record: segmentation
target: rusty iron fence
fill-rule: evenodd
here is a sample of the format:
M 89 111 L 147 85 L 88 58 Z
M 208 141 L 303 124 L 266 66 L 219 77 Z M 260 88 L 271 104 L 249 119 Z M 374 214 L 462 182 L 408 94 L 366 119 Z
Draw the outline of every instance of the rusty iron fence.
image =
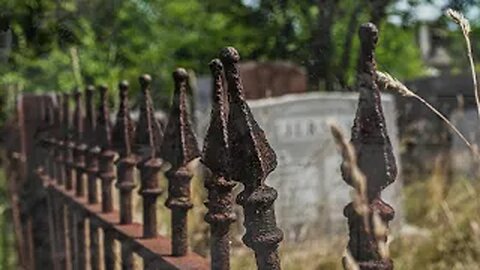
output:
M 173 72 L 175 87 L 167 123 L 164 127 L 155 117 L 151 91 L 151 77 L 145 74 L 140 77 L 141 98 L 139 119 L 135 123 L 130 117 L 128 97 L 129 84 L 125 80 L 119 84 L 119 104 L 114 123 L 111 122 L 107 86 L 89 86 L 82 92 L 77 90 L 72 93 L 44 95 L 25 95 L 18 97 L 15 117 L 6 143 L 7 169 L 13 195 L 12 203 L 19 206 L 14 216 L 20 267 L 26 269 L 138 269 L 136 256 L 143 259 L 143 269 L 230 269 L 230 248 L 229 225 L 235 221 L 233 188 L 240 182 L 245 189 L 236 197 L 236 203 L 243 207 L 245 230 L 243 243 L 254 251 L 258 269 L 280 269 L 279 245 L 284 235 L 276 224 L 274 208 L 277 192 L 264 181 L 277 165 L 276 155 L 250 111 L 243 94 L 243 87 L 237 65 L 241 57 L 233 47 L 226 47 L 209 65 L 212 73 L 214 93 L 210 124 L 203 145 L 203 151 L 199 150 L 190 119 L 187 96 L 188 73 L 180 68 Z M 395 160 L 386 129 L 376 77 L 374 51 L 378 36 L 376 26 L 367 23 L 360 28 L 361 54 L 358 69 L 359 104 L 352 129 L 352 143 L 355 147 L 358 166 L 368 180 L 366 186 L 368 211 L 366 217 L 358 212 L 353 202 L 344 209 L 350 231 L 349 256 L 342 259 L 347 270 L 352 260 L 362 269 L 393 269 L 393 262 L 380 250 L 388 236 L 374 234 L 375 217 L 379 216 L 385 227 L 393 217 L 394 209 L 380 199 L 381 190 L 394 181 L 396 174 Z M 206 221 L 210 226 L 210 261 L 190 251 L 188 246 L 187 213 L 194 206 L 191 201 L 190 184 L 193 174 L 188 165 L 197 157 L 210 170 L 203 184 L 208 192 Z M 158 228 L 162 223 L 157 216 L 157 200 L 164 191 L 159 183 L 161 173 L 168 179 L 168 197 L 165 204 L 171 211 L 171 240 L 158 234 Z M 135 170 L 139 172 L 139 193 L 143 206 L 141 223 L 134 222 L 132 200 L 137 183 Z M 348 164 L 342 163 L 342 172 L 346 183 L 357 188 Z M 119 204 L 114 204 L 114 191 L 119 193 Z M 99 99 L 98 108 L 93 104 Z

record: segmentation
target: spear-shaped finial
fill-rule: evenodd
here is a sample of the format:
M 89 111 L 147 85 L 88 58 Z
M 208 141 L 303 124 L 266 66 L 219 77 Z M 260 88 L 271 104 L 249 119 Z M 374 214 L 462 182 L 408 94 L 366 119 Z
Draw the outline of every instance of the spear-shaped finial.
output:
M 188 74 L 185 69 L 179 68 L 173 73 L 173 77 L 175 84 L 175 89 L 167 126 L 166 125 L 164 136 L 159 153 L 160 157 L 169 162 L 172 170 L 187 165 L 190 161 L 199 156 L 198 144 L 195 135 L 194 135 L 190 117 L 187 110 L 187 86 Z
M 74 124 L 74 133 L 75 139 L 77 144 L 81 143 L 83 139 L 84 127 L 83 111 L 82 108 L 81 92 L 78 89 L 73 92 L 75 104 L 74 113 L 74 120 L 73 118 Z
M 232 47 L 228 47 L 221 50 L 220 57 L 225 69 L 225 75 L 228 85 L 229 98 L 228 139 L 229 152 L 231 161 L 229 174 L 232 180 L 242 182 L 246 188 L 237 196 L 237 201 L 244 209 L 246 233 L 243 238 L 244 243 L 255 251 L 258 269 L 280 269 L 280 260 L 278 254 L 278 244 L 283 240 L 283 232 L 276 227 L 276 223 L 273 203 L 277 197 L 276 190 L 264 184 L 265 178 L 278 166 L 275 153 L 269 144 L 264 133 L 255 120 L 245 100 L 242 84 L 237 64 L 240 59 L 238 52 Z
M 352 134 L 351 141 L 357 152 L 359 169 L 367 176 L 367 195 L 371 199 L 377 196 L 379 192 L 394 181 L 397 174 L 397 170 L 391 142 L 387 133 L 385 119 L 383 113 L 379 88 L 376 82 L 376 67 L 374 51 L 378 38 L 378 31 L 375 25 L 371 23 L 361 25 L 359 33 L 361 42 L 361 51 L 359 69 L 357 76 L 357 88 L 359 92 L 359 101 L 352 129 Z M 352 180 L 348 170 L 342 170 L 346 182 L 352 185 Z
M 149 74 L 145 74 L 139 77 L 143 101 L 142 100 L 140 107 L 140 114 L 135 136 L 135 146 L 137 155 L 139 155 L 141 159 L 149 158 L 155 156 L 156 149 L 163 136 L 163 132 L 155 118 L 153 104 L 150 89 L 152 80 Z
M 100 98 L 100 102 L 98 112 L 97 128 L 98 134 L 99 145 L 102 149 L 106 149 L 111 147 L 111 126 L 109 110 L 108 105 L 107 95 L 108 87 L 104 85 L 99 86 Z
M 62 104 L 62 113 L 63 117 L 62 122 L 62 126 L 64 138 L 64 140 L 68 140 L 69 136 L 69 130 L 71 125 L 70 108 L 69 103 L 70 97 L 71 97 L 69 93 L 63 93 Z
M 178 68 L 173 73 L 173 77 L 175 84 L 175 89 L 166 129 L 159 153 L 160 157 L 169 162 L 172 168 L 166 173 L 169 183 L 168 187 L 169 193 L 165 205 L 172 210 L 172 254 L 175 256 L 181 256 L 186 254 L 188 248 L 187 239 L 187 212 L 192 206 L 190 199 L 190 182 L 193 175 L 185 166 L 195 158 L 199 156 L 199 152 L 196 138 L 193 132 L 190 116 L 187 110 L 187 86 L 188 74 L 184 68 Z
M 95 136 L 94 136 L 96 128 L 96 125 L 95 110 L 93 102 L 94 93 L 95 89 L 93 85 L 89 85 L 86 87 L 85 94 L 86 119 L 85 128 L 85 132 L 90 139 L 88 140 L 90 144 L 95 144 Z
M 361 269 L 376 269 L 389 270 L 393 269 L 393 261 L 387 257 L 385 252 L 387 234 L 378 235 L 377 231 L 387 231 L 376 227 L 378 226 L 387 227 L 389 221 L 393 219 L 394 211 L 392 207 L 384 202 L 380 197 L 381 191 L 395 180 L 397 172 L 392 146 L 386 129 L 386 125 L 382 109 L 379 87 L 377 85 L 375 57 L 374 52 L 378 37 L 378 31 L 375 25 L 371 23 L 361 25 L 359 33 L 361 44 L 360 61 L 358 66 L 357 81 L 357 88 L 359 92 L 359 100 L 352 130 L 351 142 L 355 149 L 358 167 L 365 176 L 366 180 L 366 196 L 368 211 L 358 212 L 354 203 L 348 204 L 344 210 L 344 214 L 348 219 L 348 223 L 350 234 L 348 249 L 351 255 Z M 344 161 L 341 167 L 343 178 L 350 185 L 358 188 L 352 171 L 349 167 L 348 161 Z M 348 260 L 343 258 L 344 266 Z
M 130 117 L 128 95 L 129 84 L 126 80 L 119 83 L 119 99 L 120 101 L 115 124 L 113 128 L 112 134 L 112 138 L 113 148 L 122 156 L 130 156 L 132 149 L 132 145 L 134 134 L 134 126 L 132 121 Z
M 228 177 L 229 160 L 227 124 L 229 115 L 227 94 L 223 86 L 223 65 L 219 59 L 214 59 L 209 63 L 214 83 L 213 87 L 214 91 L 213 100 L 210 123 L 204 142 L 202 162 L 213 172 L 219 176 Z
M 266 139 L 264 132 L 258 125 L 245 101 L 242 84 L 237 64 L 240 58 L 238 53 L 234 47 L 227 47 L 222 50 L 220 54 L 220 58 L 225 68 L 225 76 L 227 81 L 230 100 L 229 117 L 229 142 L 231 159 L 236 161 L 232 163 L 232 178 L 249 186 L 255 187 L 261 185 L 267 175 L 273 171 L 277 165 L 276 155 Z
M 236 219 L 233 209 L 233 196 L 232 191 L 236 184 L 230 180 L 228 173 L 230 164 L 229 154 L 227 123 L 228 125 L 228 104 L 227 95 L 223 85 L 223 65 L 219 59 L 214 59 L 209 64 L 213 79 L 213 101 L 211 113 L 210 124 L 204 142 L 202 161 L 211 171 L 211 175 L 207 176 L 205 180 L 205 186 L 208 190 L 208 200 L 206 204 L 208 212 L 205 216 L 205 220 L 210 224 L 211 240 L 210 245 L 212 269 L 225 270 L 230 269 L 230 250 L 229 227 Z

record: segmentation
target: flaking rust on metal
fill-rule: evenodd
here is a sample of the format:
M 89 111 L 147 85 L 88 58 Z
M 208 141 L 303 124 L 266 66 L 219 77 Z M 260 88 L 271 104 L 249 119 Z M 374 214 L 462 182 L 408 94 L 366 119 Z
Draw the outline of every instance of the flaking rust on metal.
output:
M 175 84 L 175 89 L 167 125 L 165 131 L 159 154 L 162 159 L 168 162 L 171 166 L 170 170 L 166 173 L 169 183 L 168 188 L 168 196 L 165 205 L 172 210 L 172 255 L 177 256 L 181 256 L 186 254 L 188 249 L 187 224 L 187 211 L 193 206 L 190 199 L 190 183 L 193 175 L 187 168 L 188 163 L 199 156 L 198 144 L 195 136 L 193 132 L 190 116 L 187 110 L 187 88 L 188 74 L 184 68 L 179 68 L 173 72 L 173 77 Z
M 158 235 L 157 228 L 157 222 L 156 203 L 157 199 L 163 192 L 158 183 L 159 174 L 162 167 L 163 161 L 155 156 L 158 143 L 162 138 L 163 134 L 154 116 L 154 110 L 150 92 L 151 77 L 146 74 L 139 77 L 142 93 L 142 102 L 140 108 L 140 113 L 139 122 L 136 129 L 135 140 L 135 148 L 138 159 L 137 167 L 140 171 L 141 185 L 139 193 L 143 198 L 143 237 L 150 238 Z
M 237 64 L 240 59 L 238 52 L 233 47 L 227 47 L 221 51 L 220 58 L 224 66 L 229 95 L 229 109 L 227 130 L 228 134 L 228 143 L 230 158 L 229 174 L 232 180 L 243 183 L 245 189 L 237 196 L 237 201 L 244 209 L 246 235 L 243 236 L 243 242 L 249 247 L 255 251 L 257 265 L 258 269 L 280 269 L 280 259 L 278 253 L 278 247 L 283 238 L 283 233 L 276 225 L 274 208 L 273 204 L 277 197 L 277 193 L 274 188 L 267 186 L 264 182 L 268 174 L 272 172 L 277 165 L 276 154 L 270 146 L 263 131 L 256 122 L 245 100 L 242 84 Z
M 85 183 L 84 179 L 85 173 L 85 157 L 87 146 L 85 143 L 84 132 L 84 114 L 82 106 L 82 96 L 80 91 L 76 90 L 74 93 L 75 106 L 74 113 L 74 137 L 75 145 L 73 151 L 74 167 L 76 171 L 76 196 L 84 197 L 85 193 Z
M 103 85 L 99 87 L 100 97 L 100 102 L 98 111 L 97 126 L 97 138 L 99 141 L 100 152 L 99 157 L 98 175 L 101 180 L 102 207 L 102 211 L 106 213 L 113 211 L 113 195 L 112 184 L 115 178 L 115 168 L 114 163 L 115 153 L 112 148 L 111 134 L 112 130 L 108 105 L 107 94 L 108 88 Z
M 213 79 L 213 86 L 214 92 L 210 124 L 205 138 L 203 152 L 201 162 L 210 169 L 211 175 L 207 176 L 205 180 L 205 186 L 208 191 L 208 200 L 206 203 L 208 210 L 204 220 L 210 224 L 211 240 L 210 244 L 211 260 L 211 268 L 215 270 L 226 270 L 230 269 L 230 248 L 229 227 L 236 219 L 235 213 L 233 209 L 233 196 L 232 191 L 236 183 L 230 180 L 228 172 L 230 159 L 229 155 L 227 121 L 228 123 L 228 105 L 227 94 L 223 86 L 223 65 L 219 59 L 214 59 L 209 63 Z
M 375 237 L 373 217 L 374 213 L 378 214 L 386 227 L 394 216 L 394 209 L 380 198 L 380 192 L 394 181 L 397 174 L 397 170 L 391 142 L 387 133 L 385 119 L 383 114 L 379 89 L 376 83 L 376 68 L 374 52 L 378 37 L 378 31 L 375 25 L 368 23 L 361 26 L 359 34 L 361 42 L 361 51 L 357 79 L 357 88 L 359 92 L 359 102 L 352 130 L 352 137 L 351 141 L 356 151 L 358 166 L 366 177 L 368 208 L 368 223 L 364 222 L 363 216 L 356 212 L 353 203 L 348 204 L 344 210 L 344 214 L 347 218 L 350 234 L 348 249 L 351 254 L 361 269 L 370 270 L 379 269 L 386 270 L 393 269 L 393 261 L 389 258 L 382 258 L 379 248 L 379 241 L 386 242 L 386 235 L 379 239 Z M 341 169 L 344 180 L 351 186 L 355 186 L 351 173 L 346 163 L 342 163 Z
M 134 178 L 134 168 L 136 163 L 135 158 L 132 153 L 132 146 L 134 127 L 133 122 L 130 117 L 128 97 L 128 91 L 129 85 L 127 81 L 122 81 L 119 85 L 119 98 L 120 102 L 116 118 L 116 121 L 112 133 L 112 142 L 115 150 L 119 155 L 119 160 L 117 164 L 117 173 L 118 179 L 116 185 L 120 192 L 120 224 L 129 224 L 133 222 L 132 209 L 132 192 L 135 187 Z
M 98 203 L 98 190 L 97 185 L 98 165 L 99 167 L 98 161 L 100 150 L 96 136 L 96 116 L 94 102 L 94 97 L 95 89 L 93 85 L 88 85 L 85 91 L 85 109 L 86 113 L 85 132 L 86 135 L 88 148 L 86 154 L 86 171 L 88 176 L 87 179 L 87 194 L 88 202 L 92 204 Z

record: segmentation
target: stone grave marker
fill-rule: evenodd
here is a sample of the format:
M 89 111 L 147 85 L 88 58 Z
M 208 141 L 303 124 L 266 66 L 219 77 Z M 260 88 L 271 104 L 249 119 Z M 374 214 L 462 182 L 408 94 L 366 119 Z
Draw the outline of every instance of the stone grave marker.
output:
M 347 219 L 343 215 L 343 208 L 351 201 L 350 196 L 352 189 L 342 179 L 340 169 L 341 158 L 330 132 L 328 123 L 336 122 L 343 130 L 349 139 L 358 100 L 358 94 L 342 93 L 309 93 L 307 94 L 297 94 L 252 101 L 249 104 L 256 120 L 266 133 L 268 140 L 277 154 L 278 165 L 275 171 L 267 178 L 266 183 L 277 189 L 279 196 L 275 204 L 278 223 L 285 233 L 286 240 L 293 241 L 302 241 L 306 239 L 317 239 L 326 236 L 345 234 Z M 395 151 L 399 168 L 399 157 L 395 107 L 393 97 L 388 95 L 383 95 L 382 100 L 389 135 Z M 396 224 L 401 223 L 402 217 L 401 196 L 401 182 L 399 177 L 396 182 L 385 190 L 382 197 L 395 208 L 394 231 Z M 208 122 L 200 121 L 199 137 L 203 138 Z

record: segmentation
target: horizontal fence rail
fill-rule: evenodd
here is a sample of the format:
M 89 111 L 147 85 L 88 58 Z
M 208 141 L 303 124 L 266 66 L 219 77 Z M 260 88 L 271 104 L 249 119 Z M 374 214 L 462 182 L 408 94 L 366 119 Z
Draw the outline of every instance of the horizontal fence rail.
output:
M 6 152 L 9 183 L 18 195 L 19 214 L 14 218 L 21 269 L 140 269 L 214 269 L 223 270 L 230 269 L 230 226 L 237 218 L 234 211 L 235 202 L 243 208 L 245 233 L 242 240 L 254 253 L 258 269 L 281 269 L 279 247 L 284 233 L 277 227 L 274 209 L 277 191 L 266 184 L 266 178 L 277 166 L 276 154 L 268 142 L 264 132 L 255 120 L 245 100 L 243 86 L 237 65 L 240 59 L 238 52 L 231 46 L 220 51 L 219 58 L 211 61 L 209 65 L 213 79 L 213 101 L 209 127 L 200 151 L 190 118 L 188 87 L 188 73 L 180 67 L 172 73 L 175 87 L 166 125 L 156 119 L 151 93 L 152 78 L 146 74 L 139 77 L 141 96 L 139 120 L 135 123 L 130 116 L 128 94 L 130 84 L 124 80 L 118 84 L 119 102 L 114 123 L 111 122 L 107 86 L 87 86 L 84 91 L 51 95 L 23 95 L 18 98 L 17 109 L 8 134 Z M 395 180 L 397 169 L 382 110 L 374 56 L 378 32 L 373 24 L 365 24 L 360 28 L 361 55 L 358 67 L 357 86 L 360 93 L 357 111 L 352 129 L 351 143 L 356 151 L 343 150 L 344 161 L 341 167 L 344 180 L 362 195 L 344 208 L 344 214 L 347 218 L 350 235 L 347 254 L 342 261 L 345 269 L 393 269 L 393 261 L 385 256 L 386 228 L 395 211 L 380 198 L 381 191 Z M 208 210 L 204 218 L 210 227 L 210 261 L 191 251 L 188 245 L 188 211 L 194 207 L 200 207 L 192 203 L 190 183 L 194 175 L 190 165 L 197 157 L 208 170 L 204 180 L 208 200 L 205 204 Z M 165 205 L 171 212 L 171 239 L 158 234 L 159 227 L 165 224 L 157 215 L 158 197 L 167 192 Z M 136 187 L 142 200 L 142 223 L 134 222 L 133 201 Z M 239 182 L 244 188 L 235 198 L 233 190 Z M 168 190 L 162 190 L 161 179 L 168 179 Z M 380 221 L 385 233 L 378 234 Z M 116 191 L 119 199 L 118 206 L 114 200 Z M 367 179 L 363 185 L 357 178 Z M 357 164 L 361 174 L 356 173 Z

